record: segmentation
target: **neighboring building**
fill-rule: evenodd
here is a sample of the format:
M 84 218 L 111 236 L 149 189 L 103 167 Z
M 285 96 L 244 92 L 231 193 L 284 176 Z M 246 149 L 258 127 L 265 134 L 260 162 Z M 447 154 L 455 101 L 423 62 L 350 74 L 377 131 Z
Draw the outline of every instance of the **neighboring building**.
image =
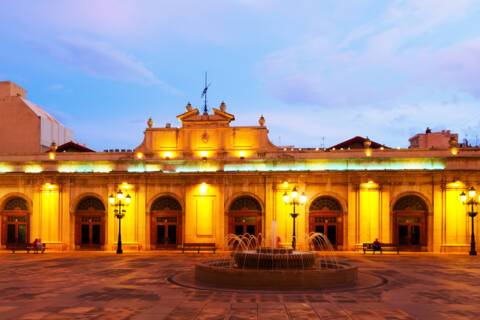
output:
M 480 188 L 480 150 L 447 145 L 434 149 L 390 149 L 364 138 L 356 138 L 338 149 L 280 148 L 270 142 L 264 117 L 260 118 L 256 126 L 231 126 L 234 116 L 226 111 L 224 103 L 211 114 L 201 113 L 190 105 L 186 106 L 186 112 L 178 116 L 182 126 L 155 127 L 151 118 L 147 123 L 143 142 L 132 152 L 90 152 L 74 145 L 61 146 L 54 150 L 27 155 L 0 155 L 0 212 L 2 224 L 0 231 L 1 244 L 30 241 L 40 237 L 50 249 L 73 250 L 82 248 L 112 250 L 116 246 L 118 223 L 107 197 L 121 190 L 132 198 L 121 224 L 124 248 L 132 250 L 172 249 L 185 242 L 213 242 L 222 248 L 228 233 L 260 233 L 268 246 L 279 237 L 281 245 L 289 245 L 292 237 L 291 207 L 282 201 L 283 194 L 295 187 L 307 195 L 307 204 L 297 207 L 297 247 L 308 248 L 308 235 L 312 232 L 324 232 L 337 250 L 352 250 L 363 243 L 375 240 L 398 243 L 405 249 L 438 252 L 467 251 L 470 243 L 470 219 L 458 196 L 469 186 Z M 478 218 L 475 223 L 477 239 L 480 243 Z
M 22 88 L 14 83 L 9 81 L 2 81 L 0 85 L 0 154 L 36 154 L 47 150 L 53 142 L 60 145 L 72 140 L 72 132 L 61 124 L 41 108 L 26 99 L 26 91 Z
M 455 145 L 458 143 L 458 134 L 451 133 L 450 130 L 443 130 L 439 132 L 432 132 L 430 128 L 427 128 L 425 133 L 417 134 L 409 139 L 410 144 L 409 148 L 432 149 L 444 149 L 449 148 L 452 144 Z

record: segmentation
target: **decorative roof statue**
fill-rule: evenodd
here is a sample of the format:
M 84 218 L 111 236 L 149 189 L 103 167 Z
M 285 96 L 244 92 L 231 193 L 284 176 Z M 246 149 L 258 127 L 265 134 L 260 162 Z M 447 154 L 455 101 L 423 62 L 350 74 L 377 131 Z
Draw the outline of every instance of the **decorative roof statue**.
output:
M 371 146 L 372 142 L 368 137 L 369 136 L 367 136 L 364 142 L 363 143 L 363 144 L 365 148 L 369 148 Z
M 57 145 L 54 141 L 51 143 L 50 150 L 51 152 L 55 152 L 56 151 L 58 146 Z
M 193 108 L 190 102 L 188 102 L 186 106 L 186 110 L 188 111 L 192 111 L 193 109 Z
M 226 112 L 226 104 L 223 100 L 220 105 L 220 109 L 222 112 Z
M 151 117 L 150 116 L 147 122 L 147 124 L 148 128 L 152 128 L 154 123 Z
M 262 114 L 258 121 L 259 125 L 263 127 L 265 124 L 265 119 L 263 115 Z

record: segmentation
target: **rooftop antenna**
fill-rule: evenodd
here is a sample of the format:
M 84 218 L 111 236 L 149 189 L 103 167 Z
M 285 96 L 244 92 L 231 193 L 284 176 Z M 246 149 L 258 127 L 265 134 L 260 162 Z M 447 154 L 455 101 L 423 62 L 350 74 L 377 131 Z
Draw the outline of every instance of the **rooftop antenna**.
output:
M 207 93 L 208 89 L 211 84 L 211 82 L 207 84 L 207 72 L 205 72 L 205 86 L 203 90 L 202 95 L 201 97 L 204 98 L 204 115 L 208 115 L 207 100 Z

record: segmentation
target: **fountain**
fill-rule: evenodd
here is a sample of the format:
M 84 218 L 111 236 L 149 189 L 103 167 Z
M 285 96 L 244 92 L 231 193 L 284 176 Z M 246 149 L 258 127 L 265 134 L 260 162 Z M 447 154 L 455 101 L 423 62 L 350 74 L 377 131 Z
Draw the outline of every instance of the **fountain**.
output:
M 257 237 L 249 234 L 239 235 L 227 235 L 226 246 L 233 252 L 227 258 L 200 263 L 195 266 L 195 280 L 198 284 L 230 289 L 292 290 L 311 290 L 324 289 L 355 285 L 357 278 L 357 267 L 337 260 L 332 246 L 326 237 L 321 233 L 310 233 L 306 239 L 310 251 L 298 251 L 291 248 L 278 248 L 274 246 L 268 247 L 262 245 L 263 238 L 260 233 Z

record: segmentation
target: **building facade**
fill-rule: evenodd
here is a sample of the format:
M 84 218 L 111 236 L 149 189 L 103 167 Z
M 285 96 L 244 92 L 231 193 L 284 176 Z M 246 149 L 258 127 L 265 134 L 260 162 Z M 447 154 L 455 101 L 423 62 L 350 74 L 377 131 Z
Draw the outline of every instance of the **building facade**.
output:
M 471 186 L 480 187 L 480 151 L 472 148 L 458 148 L 455 142 L 442 149 L 391 149 L 366 139 L 359 148 L 279 148 L 270 142 L 263 115 L 253 126 L 231 126 L 234 116 L 226 111 L 227 106 L 223 103 L 210 114 L 202 113 L 188 103 L 185 113 L 178 116 L 180 127 L 157 127 L 150 118 L 147 124 L 143 142 L 132 152 L 80 152 L 85 150 L 59 152 L 53 147 L 50 151 L 27 154 L 3 153 L 0 157 L 0 238 L 3 249 L 9 243 L 31 242 L 40 237 L 49 249 L 66 250 L 92 249 L 113 250 L 116 246 L 118 223 L 107 197 L 121 190 L 132 198 L 121 224 L 124 249 L 135 250 L 173 249 L 185 242 L 211 242 L 224 249 L 227 234 L 261 234 L 265 244 L 287 245 L 291 243 L 293 230 L 292 207 L 282 201 L 282 196 L 294 187 L 307 195 L 307 203 L 296 208 L 299 215 L 296 221 L 297 247 L 307 248 L 309 233 L 322 231 L 337 250 L 352 250 L 364 242 L 371 242 L 377 238 L 383 242 L 396 243 L 409 250 L 437 252 L 467 252 L 470 244 L 470 218 L 458 195 Z M 475 220 L 475 233 L 479 236 L 478 224 Z

